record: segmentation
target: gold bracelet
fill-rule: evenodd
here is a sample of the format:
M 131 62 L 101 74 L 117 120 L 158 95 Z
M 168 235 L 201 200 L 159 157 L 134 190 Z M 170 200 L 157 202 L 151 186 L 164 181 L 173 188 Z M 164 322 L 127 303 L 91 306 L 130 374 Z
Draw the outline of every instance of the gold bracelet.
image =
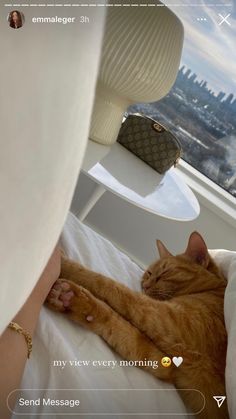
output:
M 27 345 L 28 351 L 28 358 L 30 358 L 30 355 L 32 351 L 32 339 L 29 333 L 26 331 L 18 324 L 14 322 L 10 322 L 9 326 L 8 327 L 13 330 L 14 330 L 20 334 L 24 336 Z

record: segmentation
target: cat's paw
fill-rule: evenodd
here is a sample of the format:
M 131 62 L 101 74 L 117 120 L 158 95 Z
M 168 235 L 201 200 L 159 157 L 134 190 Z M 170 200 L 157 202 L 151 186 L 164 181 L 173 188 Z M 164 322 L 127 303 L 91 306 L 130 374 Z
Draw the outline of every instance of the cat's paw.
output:
M 95 299 L 89 291 L 78 285 L 73 282 L 63 279 L 58 279 L 53 286 L 47 298 L 46 303 L 48 307 L 61 312 L 65 312 L 69 314 L 78 321 L 83 322 L 91 322 L 94 320 L 94 316 L 92 314 L 96 305 Z
M 46 300 L 46 304 L 51 308 L 54 310 L 64 312 L 70 306 L 72 297 L 74 297 L 74 293 L 70 286 L 70 285 L 67 280 L 59 279 L 58 279 L 54 284 L 49 293 Z

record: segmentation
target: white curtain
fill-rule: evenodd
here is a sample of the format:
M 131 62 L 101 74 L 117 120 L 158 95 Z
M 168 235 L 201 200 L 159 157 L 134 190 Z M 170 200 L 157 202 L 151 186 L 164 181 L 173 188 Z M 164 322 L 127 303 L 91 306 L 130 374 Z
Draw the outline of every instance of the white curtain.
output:
M 37 8 L 31 7 L 19 8 L 25 15 L 24 27 L 16 30 L 8 27 L 7 16 L 10 10 L 2 4 L 0 8 L 0 132 L 0 308 L 0 334 L 24 303 L 35 285 L 58 239 L 68 211 L 85 149 L 88 134 L 98 68 L 104 22 L 105 8 L 87 8 L 86 13 L 89 18 L 89 23 L 79 24 L 80 8 Z M 76 16 L 76 21 L 72 24 L 41 24 L 32 22 L 32 17 L 55 16 Z

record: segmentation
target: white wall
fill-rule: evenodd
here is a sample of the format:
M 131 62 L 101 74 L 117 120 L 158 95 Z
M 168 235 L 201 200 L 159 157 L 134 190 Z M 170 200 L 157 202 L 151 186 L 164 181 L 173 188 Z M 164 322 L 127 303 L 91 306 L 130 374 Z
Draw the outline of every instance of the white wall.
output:
M 196 220 L 189 222 L 180 222 L 168 220 L 141 210 L 109 192 L 106 192 L 98 202 L 87 217 L 85 223 L 106 237 L 141 264 L 145 266 L 156 258 L 156 252 L 155 239 L 160 239 L 165 243 L 170 251 L 174 253 L 180 253 L 185 249 L 188 237 L 191 232 L 195 230 L 199 231 L 203 236 L 209 248 L 223 248 L 232 250 L 236 250 L 236 230 L 229 224 L 207 208 L 199 200 L 201 207 L 201 211 L 200 216 Z M 71 208 L 74 213 L 81 208 L 92 192 L 94 187 L 94 183 L 81 173 L 77 186 Z

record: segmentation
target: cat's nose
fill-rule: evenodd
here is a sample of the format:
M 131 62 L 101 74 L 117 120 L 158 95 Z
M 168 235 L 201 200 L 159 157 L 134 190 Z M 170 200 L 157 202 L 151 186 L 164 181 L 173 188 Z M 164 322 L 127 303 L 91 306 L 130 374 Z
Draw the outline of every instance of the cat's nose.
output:
M 144 283 L 142 286 L 144 291 L 146 291 L 149 287 L 150 289 L 150 284 L 148 283 Z

